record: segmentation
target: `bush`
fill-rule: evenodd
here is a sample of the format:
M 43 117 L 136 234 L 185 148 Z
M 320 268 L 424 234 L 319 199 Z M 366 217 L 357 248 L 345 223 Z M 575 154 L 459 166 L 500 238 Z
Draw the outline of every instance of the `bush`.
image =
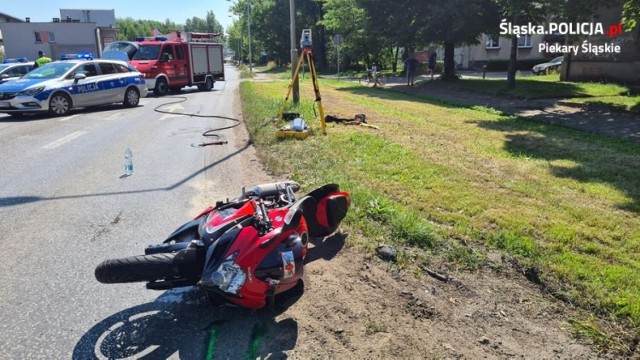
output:
M 266 70 L 271 70 L 275 68 L 277 68 L 277 63 L 274 61 L 269 61 L 266 65 Z

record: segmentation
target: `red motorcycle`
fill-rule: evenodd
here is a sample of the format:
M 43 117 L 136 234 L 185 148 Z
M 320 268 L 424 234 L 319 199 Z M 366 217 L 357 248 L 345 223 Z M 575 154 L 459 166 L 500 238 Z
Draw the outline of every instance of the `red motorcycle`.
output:
M 217 203 L 177 229 L 161 244 L 147 247 L 144 255 L 102 261 L 95 270 L 96 279 L 103 283 L 147 282 L 147 289 L 161 290 L 196 285 L 204 288 L 212 299 L 228 301 L 247 308 L 262 308 L 268 303 L 273 304 L 274 296 L 296 287 L 303 275 L 303 268 L 309 239 L 327 236 L 335 231 L 346 214 L 350 205 L 349 193 L 339 191 L 339 185 L 331 184 L 325 185 L 297 200 L 294 193 L 299 190 L 299 184 L 291 181 L 257 185 L 234 200 Z

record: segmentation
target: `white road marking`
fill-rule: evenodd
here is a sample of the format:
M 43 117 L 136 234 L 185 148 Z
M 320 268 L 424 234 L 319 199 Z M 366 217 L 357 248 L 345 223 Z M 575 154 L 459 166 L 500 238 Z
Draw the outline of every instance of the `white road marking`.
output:
M 181 116 L 182 115 L 174 114 L 163 114 L 159 119 L 160 121 L 164 120 Z
M 87 132 L 85 131 L 76 131 L 64 137 L 50 143 L 42 147 L 42 149 L 53 149 L 60 146 L 81 136 Z
M 60 123 L 61 122 L 70 120 L 80 115 L 78 114 L 76 114 L 74 115 L 69 116 L 59 119 Z
M 113 120 L 121 116 L 123 114 L 121 112 L 115 113 L 104 119 L 108 121 L 109 120 Z
M 182 115 L 176 114 L 169 114 L 171 113 L 182 112 L 179 110 L 184 110 L 184 107 L 179 103 L 175 103 L 177 104 L 172 104 L 167 106 L 163 106 L 158 109 L 160 111 L 164 112 L 168 112 L 170 113 L 165 113 L 158 119 L 161 120 L 165 120 L 167 119 L 176 117 Z

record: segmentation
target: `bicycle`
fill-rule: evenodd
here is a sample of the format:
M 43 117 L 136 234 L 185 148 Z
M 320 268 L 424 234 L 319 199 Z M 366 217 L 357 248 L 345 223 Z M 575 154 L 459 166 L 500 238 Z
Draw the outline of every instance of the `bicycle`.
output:
M 362 76 L 359 80 L 360 85 L 365 86 L 370 86 L 374 87 L 379 86 L 384 86 L 387 82 L 387 77 L 383 75 L 379 71 L 375 71 L 372 69 L 366 69 L 366 74 Z

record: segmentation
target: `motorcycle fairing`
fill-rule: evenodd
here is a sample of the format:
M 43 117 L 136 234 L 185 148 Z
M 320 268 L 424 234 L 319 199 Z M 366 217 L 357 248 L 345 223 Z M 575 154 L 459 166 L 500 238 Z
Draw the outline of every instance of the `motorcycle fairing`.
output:
M 201 285 L 209 289 L 215 290 L 217 289 L 216 285 L 212 282 L 212 275 L 218 268 L 221 263 L 225 260 L 228 250 L 241 232 L 249 228 L 232 227 L 225 232 L 215 240 L 212 243 L 207 250 L 204 267 L 201 278 Z M 227 296 L 231 294 L 223 293 Z
M 261 308 L 265 306 L 267 297 L 287 290 L 295 286 L 303 274 L 303 263 L 307 248 L 302 245 L 298 232 L 303 233 L 307 232 L 306 224 L 302 221 L 296 231 L 291 230 L 283 233 L 281 229 L 277 228 L 261 237 L 254 227 L 243 228 L 222 258 L 238 253 L 234 261 L 246 272 L 247 280 L 237 296 L 230 296 L 224 293 L 230 301 L 242 306 L 252 308 Z M 282 258 L 282 251 L 288 251 L 293 252 L 295 272 L 291 277 L 283 279 L 284 265 Z M 264 242 L 269 245 L 263 247 Z
M 254 272 L 255 277 L 264 281 L 271 279 L 280 281 L 280 284 L 295 282 L 303 276 L 303 247 L 301 237 L 295 234 L 291 234 L 288 239 L 280 244 L 265 256 L 263 260 L 259 263 Z M 286 272 L 288 267 L 292 273 Z
M 199 227 L 200 227 L 206 217 L 207 212 L 202 214 L 198 217 L 184 224 L 177 229 L 168 236 L 162 243 L 168 243 L 172 241 L 181 242 L 181 239 L 187 239 L 191 240 L 194 235 L 197 237 Z
M 314 190 L 291 207 L 298 207 L 302 209 L 309 231 L 309 237 L 324 237 L 329 235 L 335 231 L 346 214 L 350 205 L 350 198 L 347 192 L 339 192 L 339 186 L 335 184 L 328 184 Z

